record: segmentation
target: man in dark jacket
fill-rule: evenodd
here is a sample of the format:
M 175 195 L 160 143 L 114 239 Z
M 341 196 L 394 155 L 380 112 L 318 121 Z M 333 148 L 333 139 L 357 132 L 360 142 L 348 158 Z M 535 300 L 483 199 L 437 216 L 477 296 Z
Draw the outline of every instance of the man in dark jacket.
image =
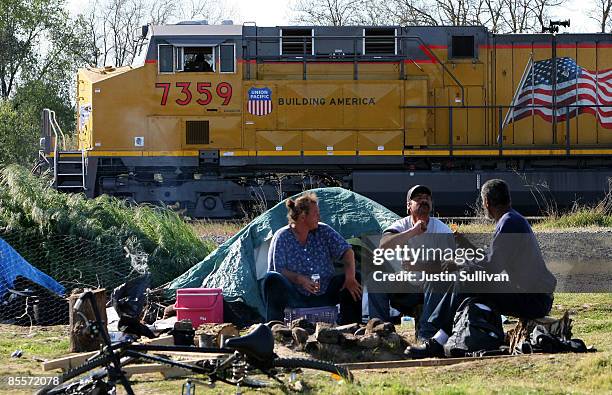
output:
M 406 349 L 406 354 L 413 358 L 436 357 L 444 356 L 443 347 L 452 331 L 452 326 L 455 313 L 462 301 L 468 296 L 478 296 L 481 308 L 488 310 L 493 309 L 502 314 L 531 319 L 542 317 L 549 313 L 553 302 L 553 293 L 556 286 L 556 279 L 546 267 L 537 241 L 527 220 L 511 207 L 511 200 L 508 185 L 502 180 L 495 179 L 487 181 L 482 187 L 481 196 L 487 217 L 496 221 L 496 226 L 487 260 L 482 268 L 487 273 L 505 273 L 510 280 L 504 283 L 481 282 L 473 283 L 459 281 L 452 284 L 428 320 L 439 330 L 432 338 L 427 340 L 421 346 L 411 346 Z

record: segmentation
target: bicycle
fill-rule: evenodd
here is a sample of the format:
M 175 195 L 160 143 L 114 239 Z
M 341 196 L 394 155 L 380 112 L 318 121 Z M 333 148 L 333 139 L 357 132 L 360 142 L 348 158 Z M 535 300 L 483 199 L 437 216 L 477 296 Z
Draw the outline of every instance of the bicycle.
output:
M 90 336 L 100 336 L 102 340 L 100 351 L 80 366 L 67 370 L 54 383 L 39 390 L 36 394 L 43 395 L 66 394 L 115 394 L 117 383 L 121 384 L 128 395 L 134 394 L 131 384 L 122 368 L 128 364 L 141 361 L 150 361 L 184 369 L 196 374 L 202 374 L 208 378 L 207 385 L 213 385 L 218 381 L 237 387 L 238 394 L 240 387 L 258 388 L 279 385 L 285 389 L 290 388 L 290 383 L 285 383 L 281 378 L 289 377 L 294 380 L 297 371 L 306 369 L 331 373 L 336 379 L 353 380 L 351 372 L 346 368 L 327 362 L 312 359 L 294 358 L 280 358 L 274 352 L 274 336 L 267 326 L 260 324 L 250 333 L 244 336 L 227 339 L 222 348 L 133 344 L 137 337 L 124 335 L 124 339 L 112 343 L 106 327 L 103 322 L 91 291 L 87 291 L 74 303 L 74 311 L 86 321 L 86 328 Z M 195 362 L 184 362 L 173 360 L 167 356 L 147 354 L 149 352 L 180 352 L 187 353 L 227 355 L 221 358 L 202 359 Z M 88 320 L 82 312 L 83 302 L 88 300 L 94 313 L 95 321 Z M 192 395 L 193 381 L 189 380 L 183 386 L 182 393 Z M 135 333 L 126 329 L 125 333 Z M 263 374 L 264 379 L 259 378 Z

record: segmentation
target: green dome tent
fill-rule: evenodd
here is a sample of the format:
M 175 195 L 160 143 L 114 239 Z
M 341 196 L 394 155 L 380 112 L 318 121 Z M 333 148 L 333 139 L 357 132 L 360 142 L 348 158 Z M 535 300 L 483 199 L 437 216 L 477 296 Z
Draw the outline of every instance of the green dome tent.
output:
M 257 310 L 260 314 L 264 316 L 264 306 L 258 282 L 265 274 L 267 267 L 267 251 L 274 232 L 287 224 L 287 211 L 284 200 L 255 219 L 192 268 L 171 282 L 166 288 L 167 296 L 174 298 L 177 289 L 202 287 L 209 288 L 222 288 L 224 299 L 229 302 L 240 301 Z M 361 195 L 342 188 L 333 187 L 313 189 L 307 192 L 314 192 L 318 196 L 321 220 L 336 230 L 346 239 L 361 239 L 369 235 L 380 235 L 385 228 L 400 217 L 383 206 Z

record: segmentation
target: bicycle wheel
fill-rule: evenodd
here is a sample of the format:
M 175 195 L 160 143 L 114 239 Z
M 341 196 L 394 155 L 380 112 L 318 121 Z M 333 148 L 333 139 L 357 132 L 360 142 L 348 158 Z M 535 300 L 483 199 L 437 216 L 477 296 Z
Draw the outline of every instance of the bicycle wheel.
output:
M 279 386 L 285 387 L 289 389 L 295 389 L 296 384 L 303 385 L 313 381 L 313 377 L 309 373 L 322 372 L 327 372 L 332 374 L 331 379 L 335 381 L 339 381 L 343 379 L 350 382 L 353 378 L 349 370 L 331 363 L 317 360 L 300 358 L 277 358 L 272 361 L 272 364 L 263 369 L 250 365 L 242 365 L 243 370 L 235 374 L 236 370 L 232 365 L 221 371 L 217 371 L 215 375 L 215 379 L 234 386 L 238 385 L 243 387 L 260 388 Z M 315 380 L 320 383 L 320 377 Z
M 105 355 L 100 355 L 88 361 L 77 367 L 70 369 L 58 377 L 58 383 L 48 385 L 39 389 L 36 393 L 36 395 L 44 395 L 65 394 L 71 392 L 67 392 L 71 386 L 76 381 L 70 381 L 83 374 L 99 367 L 109 365 L 110 359 Z
M 269 385 L 279 385 L 284 388 L 284 391 L 294 392 L 317 392 L 317 387 L 323 385 L 338 384 L 344 381 L 349 382 L 353 382 L 353 377 L 350 371 L 347 369 L 329 362 L 311 359 L 299 358 L 278 358 L 273 360 L 272 367 L 265 372 L 269 376 L 268 381 Z M 327 373 L 327 377 L 323 374 L 320 373 Z

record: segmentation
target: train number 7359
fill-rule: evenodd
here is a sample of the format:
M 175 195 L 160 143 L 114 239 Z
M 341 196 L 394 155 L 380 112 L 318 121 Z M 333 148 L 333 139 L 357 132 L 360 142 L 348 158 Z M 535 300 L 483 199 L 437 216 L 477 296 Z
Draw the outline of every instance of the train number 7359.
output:
M 205 106 L 211 103 L 213 98 L 212 85 L 210 82 L 197 82 L 195 89 L 198 96 L 195 101 L 200 105 Z M 191 90 L 191 82 L 176 82 L 174 87 L 180 88 L 179 97 L 174 100 L 180 106 L 188 105 L 194 97 Z M 220 104 L 224 106 L 229 104 L 232 96 L 232 85 L 226 82 L 221 82 L 216 85 L 214 91 L 217 96 L 224 101 Z M 170 91 L 171 83 L 155 83 L 156 88 L 162 88 L 163 90 L 160 103 L 163 107 L 166 105 Z

